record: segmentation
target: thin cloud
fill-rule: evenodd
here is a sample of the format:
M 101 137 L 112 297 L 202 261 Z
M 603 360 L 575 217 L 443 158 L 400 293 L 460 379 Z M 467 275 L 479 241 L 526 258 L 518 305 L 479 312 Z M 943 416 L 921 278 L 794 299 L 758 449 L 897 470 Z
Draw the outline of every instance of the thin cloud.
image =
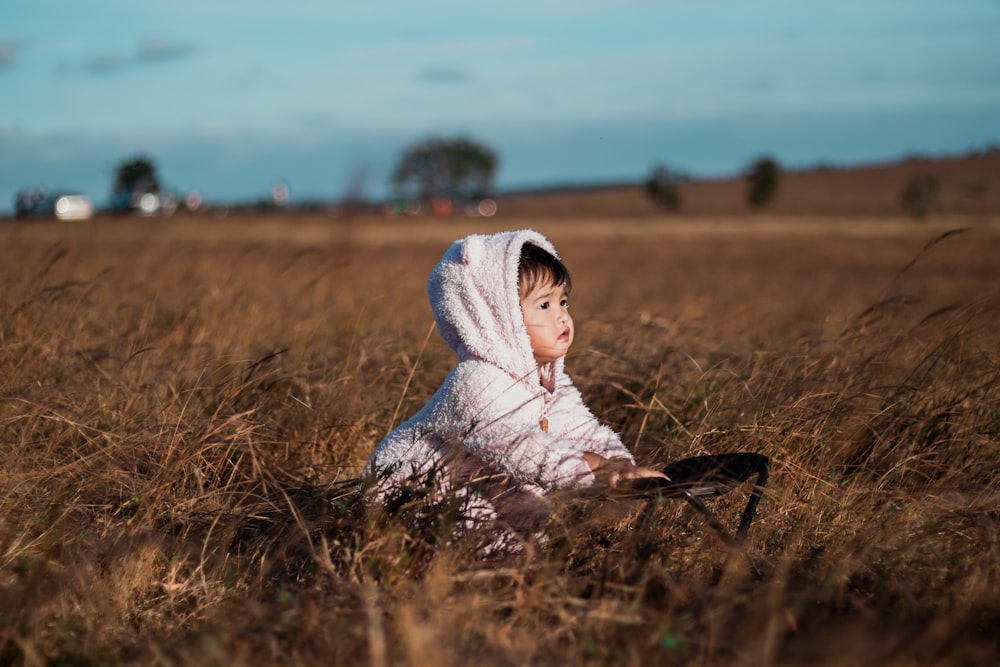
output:
M 86 72 L 97 75 L 110 74 L 123 68 L 128 63 L 117 54 L 109 53 L 97 55 L 85 62 L 83 68 Z
M 429 83 L 452 85 L 464 84 L 470 82 L 473 78 L 470 72 L 456 67 L 435 67 L 422 70 L 417 73 L 418 80 Z
M 147 37 L 142 39 L 134 57 L 135 62 L 153 62 L 183 58 L 196 52 L 197 48 L 194 44 L 186 42 L 175 42 L 158 37 Z
M 0 41 L 0 71 L 10 69 L 16 64 L 18 53 L 20 49 L 20 44 L 15 41 Z
M 181 59 L 197 52 L 197 48 L 193 43 L 172 41 L 162 38 L 153 36 L 143 38 L 132 55 L 126 56 L 111 52 L 97 54 L 77 64 L 71 63 L 59 64 L 58 71 L 71 74 L 82 73 L 93 75 L 107 75 L 116 73 L 127 68 Z M 2 44 L 0 44 L 0 57 L 2 57 Z
M 773 92 L 777 89 L 777 84 L 773 78 L 766 76 L 760 76 L 752 79 L 748 82 L 748 88 L 750 92 L 761 94 L 768 94 Z
M 855 77 L 857 81 L 866 84 L 878 84 L 885 83 L 889 78 L 881 68 L 875 67 L 866 67 L 857 71 Z

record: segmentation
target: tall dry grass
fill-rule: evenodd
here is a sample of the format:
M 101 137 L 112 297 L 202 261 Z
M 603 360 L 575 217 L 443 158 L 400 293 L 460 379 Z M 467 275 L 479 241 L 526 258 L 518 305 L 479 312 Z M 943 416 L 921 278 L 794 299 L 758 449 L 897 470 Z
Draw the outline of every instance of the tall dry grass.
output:
M 999 234 L 989 225 L 952 233 L 926 225 L 859 235 L 815 228 L 804 234 L 748 229 L 687 233 L 653 221 L 647 233 L 614 225 L 584 234 L 570 223 L 534 223 L 552 238 L 574 272 L 578 340 L 567 365 L 595 413 L 619 430 L 644 463 L 656 466 L 691 454 L 752 450 L 772 457 L 772 478 L 745 551 L 730 551 L 683 503 L 564 498 L 550 524 L 548 544 L 518 556 L 483 560 L 463 545 L 439 542 L 440 526 L 416 527 L 365 513 L 352 501 L 355 475 L 380 437 L 429 398 L 453 360 L 431 329 L 423 282 L 450 239 L 470 230 L 460 226 L 387 239 L 338 231 L 283 242 L 280 219 L 267 234 L 201 232 L 191 225 L 159 223 L 149 231 L 102 222 L 89 229 L 9 224 L 0 229 L 0 663 L 33 665 L 554 664 L 829 665 L 992 664 L 1000 655 L 1000 495 Z M 739 491 L 712 504 L 727 523 L 738 514 L 745 496 Z

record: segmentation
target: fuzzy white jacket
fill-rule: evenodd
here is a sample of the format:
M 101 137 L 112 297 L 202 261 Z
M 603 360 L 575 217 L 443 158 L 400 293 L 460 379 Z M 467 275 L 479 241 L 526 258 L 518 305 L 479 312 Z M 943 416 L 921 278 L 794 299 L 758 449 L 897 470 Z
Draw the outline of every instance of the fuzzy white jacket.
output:
M 458 241 L 449 248 L 428 279 L 428 292 L 439 332 L 456 353 L 459 361 L 429 402 L 419 412 L 391 432 L 376 448 L 366 465 L 362 476 L 378 478 L 379 497 L 397 485 L 444 468 L 460 474 L 444 487 L 484 473 L 504 476 L 529 492 L 541 495 L 550 490 L 590 484 L 594 478 L 582 454 L 590 451 L 608 458 L 634 459 L 612 430 L 598 422 L 565 372 L 562 357 L 540 369 L 554 380 L 554 391 L 544 389 L 523 319 L 518 290 L 518 265 L 523 244 L 532 243 L 556 255 L 553 245 L 538 232 L 526 230 L 485 235 L 474 235 Z

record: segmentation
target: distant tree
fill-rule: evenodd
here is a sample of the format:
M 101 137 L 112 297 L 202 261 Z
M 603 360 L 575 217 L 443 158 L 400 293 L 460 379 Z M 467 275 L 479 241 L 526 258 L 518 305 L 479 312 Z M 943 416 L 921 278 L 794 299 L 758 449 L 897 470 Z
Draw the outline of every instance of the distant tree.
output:
M 17 218 L 27 217 L 36 213 L 45 200 L 47 195 L 44 190 L 36 188 L 23 188 L 18 190 L 15 196 L 15 214 Z
M 160 184 L 155 164 L 148 156 L 137 156 L 124 161 L 117 166 L 112 189 L 112 204 L 128 204 L 135 193 L 159 192 Z
M 936 175 L 928 173 L 917 173 L 910 177 L 903 187 L 900 193 L 900 204 L 904 211 L 915 218 L 923 218 L 927 216 L 936 201 L 939 189 L 939 182 Z
M 399 161 L 392 176 L 393 184 L 400 190 L 411 191 L 427 202 L 440 197 L 463 198 L 483 197 L 489 192 L 498 162 L 495 153 L 490 148 L 468 139 L 459 137 L 451 139 L 429 139 L 406 149 Z
M 645 184 L 647 195 L 660 207 L 671 210 L 678 210 L 682 204 L 679 188 L 680 183 L 686 178 L 679 173 L 672 171 L 662 165 L 657 165 L 652 171 Z
M 751 208 L 757 209 L 765 206 L 772 202 L 776 195 L 779 187 L 781 172 L 779 164 L 775 159 L 768 157 L 762 157 L 755 160 L 746 171 L 747 191 L 747 202 Z

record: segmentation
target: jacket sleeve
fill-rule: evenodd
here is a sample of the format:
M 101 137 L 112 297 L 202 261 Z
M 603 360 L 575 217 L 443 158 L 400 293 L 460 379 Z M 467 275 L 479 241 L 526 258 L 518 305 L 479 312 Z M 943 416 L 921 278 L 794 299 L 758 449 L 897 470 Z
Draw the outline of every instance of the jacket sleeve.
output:
M 453 399 L 440 407 L 448 412 L 453 437 L 461 439 L 461 447 L 475 454 L 490 467 L 509 474 L 522 481 L 535 483 L 547 490 L 591 484 L 594 478 L 582 452 L 591 451 L 609 457 L 617 455 L 632 459 L 612 431 L 600 425 L 583 404 L 578 392 L 574 388 L 553 413 L 551 400 L 547 409 L 544 397 L 532 393 L 520 382 L 496 367 L 476 363 L 448 378 L 457 384 L 446 393 Z M 543 430 L 540 423 L 542 417 L 574 427 Z
M 556 391 L 547 410 L 551 432 L 569 443 L 581 452 L 589 451 L 607 458 L 623 458 L 634 464 L 634 458 L 622 442 L 618 434 L 598 420 L 584 403 L 581 394 L 564 374 L 559 380 Z

